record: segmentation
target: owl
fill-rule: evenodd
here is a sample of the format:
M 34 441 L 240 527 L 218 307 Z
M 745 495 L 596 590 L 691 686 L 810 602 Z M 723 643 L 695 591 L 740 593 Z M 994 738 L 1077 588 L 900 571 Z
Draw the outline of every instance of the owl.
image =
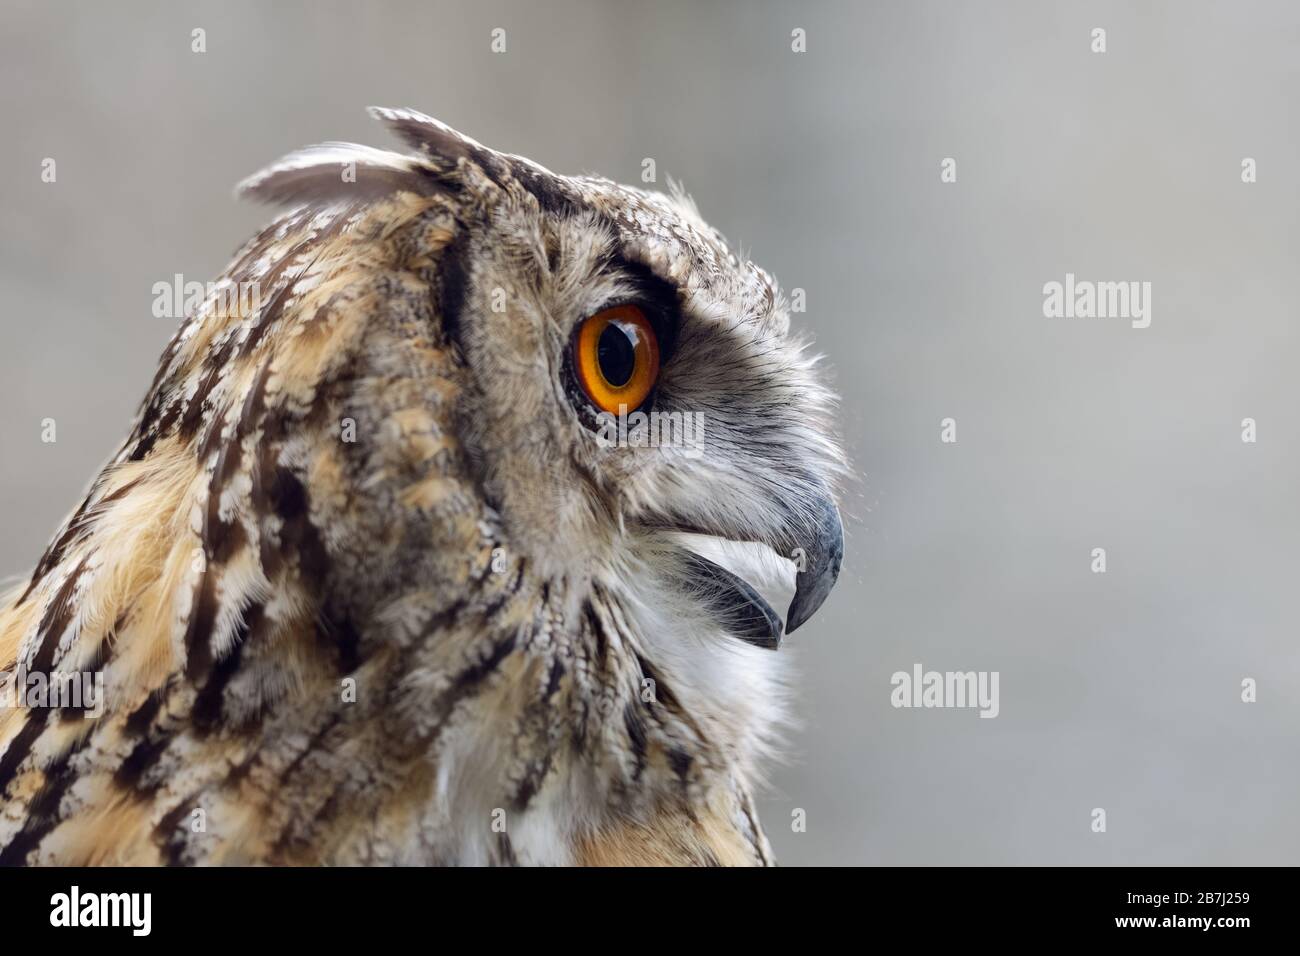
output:
M 290 209 L 244 247 L 168 344 L 130 433 L 26 580 L 0 603 L 0 661 L 11 706 L 0 709 L 0 864 L 764 865 L 774 861 L 753 801 L 789 710 L 782 641 L 822 605 L 840 570 L 844 539 L 836 500 L 847 466 L 833 432 L 833 396 L 772 278 L 734 253 L 679 189 L 666 196 L 593 177 L 558 176 L 530 160 L 492 150 L 414 110 L 372 110 L 409 148 L 403 153 L 332 142 L 292 154 L 241 184 L 241 195 Z M 765 595 L 783 573 L 793 594 L 784 622 Z

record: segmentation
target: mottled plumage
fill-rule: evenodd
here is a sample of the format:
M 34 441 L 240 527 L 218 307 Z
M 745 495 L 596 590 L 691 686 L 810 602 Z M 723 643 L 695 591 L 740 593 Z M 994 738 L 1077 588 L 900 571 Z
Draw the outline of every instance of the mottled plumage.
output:
M 828 429 L 829 391 L 790 328 L 784 301 L 766 273 L 734 256 L 685 199 L 551 173 L 528 161 L 492 151 L 413 111 L 375 111 L 415 152 L 405 155 L 334 143 L 292 155 L 240 187 L 252 198 L 296 206 L 241 250 L 221 281 L 257 284 L 261 296 L 248 314 L 225 314 L 214 299 L 186 320 L 167 349 L 131 433 L 22 587 L 0 604 L 0 669 L 39 672 L 103 670 L 106 708 L 97 718 L 73 709 L 0 709 L 0 864 L 771 863 L 751 797 L 783 712 L 779 622 L 743 581 L 683 548 L 684 532 L 755 542 L 804 559 L 791 624 L 817 609 L 838 572 L 840 536 L 831 493 L 843 466 Z M 565 369 L 575 325 L 611 303 L 646 299 L 672 314 L 675 343 L 655 389 L 655 409 L 698 412 L 705 424 L 703 448 L 601 446 Z

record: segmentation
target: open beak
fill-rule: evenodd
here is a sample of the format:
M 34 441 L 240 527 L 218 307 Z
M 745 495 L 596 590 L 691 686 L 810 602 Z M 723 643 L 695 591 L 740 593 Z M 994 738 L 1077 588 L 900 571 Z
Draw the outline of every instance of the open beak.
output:
M 792 560 L 796 566 L 795 591 L 783 626 L 781 618 L 754 586 L 720 565 L 688 550 L 685 557 L 688 585 L 728 631 L 744 641 L 769 649 L 779 648 L 784 633 L 791 633 L 807 621 L 822 605 L 836 582 L 843 559 L 843 531 L 839 512 L 832 498 L 827 493 L 819 499 L 815 521 L 802 532 L 788 529 L 764 543 L 783 556 Z M 723 536 L 691 527 L 690 532 Z

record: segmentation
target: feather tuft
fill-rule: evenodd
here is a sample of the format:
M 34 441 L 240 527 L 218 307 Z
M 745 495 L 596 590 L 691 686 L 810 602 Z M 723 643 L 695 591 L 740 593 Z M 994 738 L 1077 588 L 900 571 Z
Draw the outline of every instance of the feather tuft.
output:
M 433 176 L 433 171 L 418 158 L 347 142 L 327 142 L 295 151 L 239 183 L 235 190 L 238 197 L 275 205 L 321 205 L 355 200 L 368 201 L 401 191 L 429 194 L 446 192 L 446 187 Z

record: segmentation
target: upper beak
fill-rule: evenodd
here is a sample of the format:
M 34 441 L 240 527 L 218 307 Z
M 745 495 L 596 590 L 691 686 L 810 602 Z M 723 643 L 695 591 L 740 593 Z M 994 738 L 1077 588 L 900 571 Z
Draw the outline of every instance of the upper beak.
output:
M 800 567 L 796 577 L 796 592 L 786 615 L 785 632 L 791 634 L 817 611 L 828 596 L 836 581 L 841 567 L 843 555 L 843 528 L 837 506 L 827 493 L 819 500 L 820 512 L 809 542 L 796 549 L 795 554 Z

